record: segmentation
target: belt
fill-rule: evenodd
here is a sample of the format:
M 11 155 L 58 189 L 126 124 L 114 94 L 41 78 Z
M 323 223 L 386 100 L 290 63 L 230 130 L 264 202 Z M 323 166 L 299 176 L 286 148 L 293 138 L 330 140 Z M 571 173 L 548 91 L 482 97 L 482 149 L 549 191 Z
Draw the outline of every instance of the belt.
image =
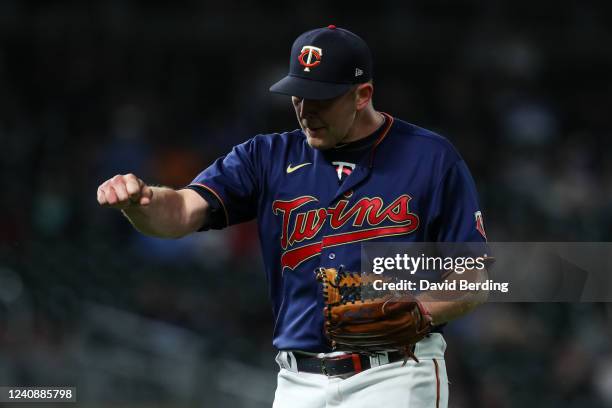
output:
M 402 360 L 405 358 L 403 353 L 395 351 L 391 352 L 376 353 L 372 356 L 368 355 L 355 353 L 342 355 L 334 357 L 321 358 L 300 354 L 296 352 L 293 354 L 296 360 L 298 372 L 303 372 L 321 374 L 329 376 L 340 376 L 353 375 L 370 368 Z

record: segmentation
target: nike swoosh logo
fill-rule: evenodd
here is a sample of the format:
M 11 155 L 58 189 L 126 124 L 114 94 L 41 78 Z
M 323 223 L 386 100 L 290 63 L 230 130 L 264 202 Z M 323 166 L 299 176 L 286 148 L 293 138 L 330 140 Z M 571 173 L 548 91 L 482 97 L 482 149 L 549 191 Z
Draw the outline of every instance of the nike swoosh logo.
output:
M 289 174 L 305 166 L 312 164 L 313 163 L 304 163 L 294 167 L 293 168 L 291 164 L 289 164 L 286 170 L 286 173 Z

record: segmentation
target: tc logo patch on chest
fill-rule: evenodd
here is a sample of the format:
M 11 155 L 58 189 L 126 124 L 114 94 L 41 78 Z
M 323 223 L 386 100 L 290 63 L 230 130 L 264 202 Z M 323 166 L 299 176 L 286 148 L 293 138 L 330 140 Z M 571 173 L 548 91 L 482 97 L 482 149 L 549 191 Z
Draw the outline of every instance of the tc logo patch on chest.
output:
M 336 167 L 337 174 L 339 179 L 342 180 L 343 176 L 343 175 L 348 176 L 352 173 L 356 166 L 355 164 L 346 162 L 339 161 L 335 161 L 331 163 Z

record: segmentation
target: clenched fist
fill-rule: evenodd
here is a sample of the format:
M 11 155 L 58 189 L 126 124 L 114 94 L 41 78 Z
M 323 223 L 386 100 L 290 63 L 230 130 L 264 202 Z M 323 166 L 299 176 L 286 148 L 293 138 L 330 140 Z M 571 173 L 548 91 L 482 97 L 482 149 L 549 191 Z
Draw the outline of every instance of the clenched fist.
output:
M 117 175 L 106 181 L 99 186 L 97 192 L 97 199 L 99 204 L 106 207 L 122 209 L 139 206 L 146 206 L 150 204 L 153 194 L 152 188 L 148 186 L 140 179 L 133 174 L 127 174 L 125 175 Z

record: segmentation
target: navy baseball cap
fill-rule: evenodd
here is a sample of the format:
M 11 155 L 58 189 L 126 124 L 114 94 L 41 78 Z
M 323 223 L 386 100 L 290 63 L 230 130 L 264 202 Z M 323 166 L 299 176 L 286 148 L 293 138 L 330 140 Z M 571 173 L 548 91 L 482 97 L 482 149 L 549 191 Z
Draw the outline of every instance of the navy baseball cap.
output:
M 270 87 L 270 92 L 300 97 L 307 99 L 330 99 L 341 95 L 349 90 L 353 85 L 368 82 L 372 77 L 372 58 L 370 50 L 365 41 L 355 34 L 347 30 L 330 25 L 328 27 L 312 30 L 304 33 L 297 38 L 293 44 L 291 52 L 289 71 L 288 75 Z

